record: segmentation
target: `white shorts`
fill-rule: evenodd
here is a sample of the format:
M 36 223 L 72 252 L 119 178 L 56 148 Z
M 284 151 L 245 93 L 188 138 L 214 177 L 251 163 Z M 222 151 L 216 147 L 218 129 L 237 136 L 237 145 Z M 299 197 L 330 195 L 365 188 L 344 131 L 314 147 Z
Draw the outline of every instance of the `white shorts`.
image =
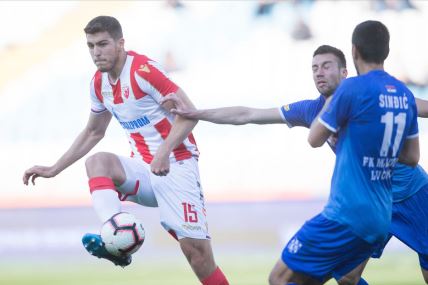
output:
M 116 189 L 121 193 L 121 200 L 131 201 L 145 206 L 154 207 L 159 207 L 161 224 L 166 230 L 179 239 L 183 238 L 210 239 L 208 232 L 204 197 L 200 181 L 197 159 L 193 158 L 181 161 L 171 163 L 168 175 L 164 176 L 156 176 L 151 172 L 150 165 L 138 158 L 134 158 L 118 156 L 125 171 L 126 177 L 126 181 Z

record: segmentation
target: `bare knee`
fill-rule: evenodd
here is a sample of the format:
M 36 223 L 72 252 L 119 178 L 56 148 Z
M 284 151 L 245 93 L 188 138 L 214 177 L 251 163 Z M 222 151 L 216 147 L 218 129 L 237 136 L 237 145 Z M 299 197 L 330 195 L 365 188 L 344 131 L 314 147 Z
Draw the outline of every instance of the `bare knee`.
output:
M 86 159 L 85 165 L 88 177 L 90 178 L 100 176 L 105 176 L 110 177 L 115 180 L 124 181 L 125 175 L 123 168 L 117 156 L 111 153 L 103 152 L 99 152 L 92 155 Z

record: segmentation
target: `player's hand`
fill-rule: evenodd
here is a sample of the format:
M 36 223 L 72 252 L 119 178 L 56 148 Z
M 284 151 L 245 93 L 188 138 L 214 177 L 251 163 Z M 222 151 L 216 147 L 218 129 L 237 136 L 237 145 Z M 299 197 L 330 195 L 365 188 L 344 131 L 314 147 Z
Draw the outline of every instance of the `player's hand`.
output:
M 169 156 L 161 156 L 156 154 L 153 159 L 151 163 L 151 169 L 152 173 L 158 176 L 165 176 L 169 173 L 170 165 Z
M 35 180 L 37 177 L 41 177 L 48 178 L 53 177 L 57 174 L 54 170 L 53 167 L 41 166 L 37 166 L 37 165 L 30 168 L 24 172 L 23 179 L 23 183 L 28 186 L 28 183 L 31 179 L 32 184 L 35 185 Z
M 337 133 L 333 133 L 332 136 L 331 134 L 327 141 L 329 145 L 333 148 L 335 148 L 338 140 L 338 136 Z
M 197 114 L 197 110 L 188 107 L 182 99 L 174 93 L 170 93 L 161 99 L 161 105 L 163 105 L 168 102 L 173 103 L 175 107 L 171 108 L 170 111 L 172 113 L 183 117 L 189 119 L 195 119 L 195 118 Z

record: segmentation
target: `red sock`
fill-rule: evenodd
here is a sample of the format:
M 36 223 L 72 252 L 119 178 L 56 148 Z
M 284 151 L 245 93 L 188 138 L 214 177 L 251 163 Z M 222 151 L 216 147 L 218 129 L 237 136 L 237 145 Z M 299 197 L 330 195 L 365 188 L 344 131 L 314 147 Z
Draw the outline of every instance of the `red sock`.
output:
M 209 276 L 202 280 L 202 284 L 205 285 L 229 285 L 229 283 L 226 278 L 222 271 L 221 271 L 219 267 L 217 267 L 215 271 Z
M 89 179 L 89 183 L 90 191 L 92 195 L 92 201 L 94 209 L 97 214 L 102 222 L 104 222 L 111 218 L 115 214 L 121 212 L 121 205 L 120 201 L 118 197 L 118 192 L 116 191 L 114 183 L 112 179 L 108 177 L 95 177 Z
M 90 193 L 92 194 L 94 191 L 99 190 L 107 190 L 105 189 L 111 190 L 115 190 L 115 186 L 113 180 L 109 177 L 94 177 L 89 179 L 89 183 Z

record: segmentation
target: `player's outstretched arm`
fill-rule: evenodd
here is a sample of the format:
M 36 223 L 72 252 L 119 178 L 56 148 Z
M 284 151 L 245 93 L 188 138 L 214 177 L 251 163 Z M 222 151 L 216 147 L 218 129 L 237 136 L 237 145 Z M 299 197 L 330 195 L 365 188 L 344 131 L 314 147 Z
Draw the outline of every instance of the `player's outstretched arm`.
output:
M 428 116 L 428 101 L 423 99 L 415 98 L 417 107 L 418 114 L 418 118 L 419 117 L 427 118 Z
M 188 105 L 175 94 L 168 94 L 163 100 L 163 102 L 172 102 L 175 107 L 171 109 L 171 112 L 186 118 L 194 120 L 200 120 L 207 121 L 218 124 L 230 124 L 234 125 L 253 124 L 266 124 L 285 123 L 281 116 L 278 108 L 261 109 L 257 108 L 252 108 L 240 106 L 227 107 L 211 109 L 204 109 L 198 110 L 193 107 Z
M 408 165 L 415 167 L 418 164 L 420 156 L 419 140 L 418 136 L 414 138 L 408 139 L 404 141 L 404 144 L 402 150 L 400 151 L 399 158 L 399 162 Z
M 99 114 L 91 113 L 87 124 L 84 130 L 80 133 L 71 146 L 59 159 L 53 166 L 39 166 L 37 165 L 30 168 L 25 171 L 23 177 L 23 183 L 27 186 L 30 179 L 34 186 L 36 177 L 50 178 L 55 176 L 86 154 L 103 138 L 108 125 L 111 119 L 111 113 L 107 111 Z
M 329 105 L 331 101 L 332 97 L 329 97 L 326 101 L 323 107 L 323 108 L 318 115 L 314 120 L 311 125 L 309 134 L 308 139 L 309 144 L 313 147 L 321 147 L 329 138 L 332 134 L 332 131 L 331 131 L 319 121 L 319 119 L 325 111 Z

